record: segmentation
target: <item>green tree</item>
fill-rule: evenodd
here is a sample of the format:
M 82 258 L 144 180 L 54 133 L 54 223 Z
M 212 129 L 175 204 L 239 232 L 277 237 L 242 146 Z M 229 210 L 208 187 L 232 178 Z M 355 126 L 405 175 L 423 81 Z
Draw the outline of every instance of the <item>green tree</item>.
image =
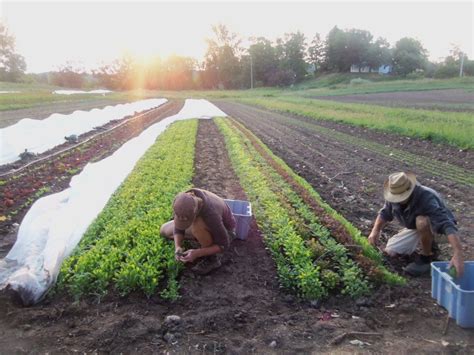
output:
M 415 70 L 424 68 L 427 62 L 427 52 L 419 41 L 412 38 L 406 37 L 399 40 L 396 44 L 393 53 L 393 57 L 394 71 L 398 74 L 404 76 L 415 71 Z
M 98 79 L 100 85 L 113 90 L 129 90 L 137 87 L 138 82 L 137 78 L 138 66 L 135 58 L 129 54 L 125 54 L 120 58 L 113 61 L 112 63 L 104 64 L 95 70 L 93 72 L 94 77 Z M 143 82 L 140 82 L 141 85 Z
M 71 62 L 67 62 L 67 63 L 59 67 L 57 71 L 51 73 L 51 81 L 53 85 L 55 85 L 67 88 L 72 88 L 79 89 L 83 88 L 84 83 L 86 74 L 84 68 L 77 64 Z
M 164 63 L 163 84 L 165 89 L 172 90 L 176 90 L 193 89 L 193 72 L 196 67 L 196 62 L 193 58 L 178 56 L 175 55 L 168 58 Z
M 306 46 L 305 38 L 304 34 L 299 31 L 295 33 L 285 34 L 284 40 L 279 41 L 277 53 L 279 52 L 281 57 L 280 61 L 281 68 L 288 71 L 292 71 L 295 75 L 296 82 L 301 81 L 306 76 L 307 72 L 307 64 L 305 60 Z
M 242 84 L 239 80 L 241 76 L 241 67 L 239 59 L 242 53 L 240 38 L 236 34 L 229 31 L 225 25 L 220 24 L 212 27 L 214 34 L 214 38 L 207 40 L 208 47 L 205 59 L 205 81 L 207 85 L 211 87 L 230 88 L 237 88 Z
M 359 68 L 368 65 L 369 57 L 369 52 L 373 36 L 368 31 L 356 29 L 352 29 L 346 32 L 346 45 L 344 53 L 345 66 L 350 68 L 350 66 L 358 64 Z
M 252 60 L 253 74 L 255 82 L 260 82 L 266 86 L 270 84 L 270 77 L 278 68 L 278 60 L 276 54 L 276 50 L 273 46 L 270 40 L 262 37 L 259 37 L 253 40 L 254 43 L 248 48 L 249 55 Z
M 375 42 L 371 43 L 370 47 L 369 47 L 367 63 L 372 70 L 379 67 L 382 65 L 387 65 L 391 64 L 392 60 L 392 56 L 391 52 L 390 45 L 386 40 L 382 38 L 378 38 Z
M 0 81 L 7 81 L 14 82 L 18 81 L 23 76 L 26 69 L 26 64 L 23 56 L 15 52 L 15 37 L 9 33 L 8 29 L 6 25 L 0 22 Z
M 342 30 L 335 26 L 328 34 L 326 40 L 326 58 L 327 66 L 329 70 L 333 70 L 341 72 L 345 72 L 350 69 L 351 63 L 346 59 L 347 51 L 346 52 L 347 44 L 347 38 L 346 33 Z
M 316 33 L 312 40 L 310 45 L 308 48 L 308 61 L 314 65 L 315 74 L 323 68 L 325 60 L 325 43 L 321 38 L 319 33 Z

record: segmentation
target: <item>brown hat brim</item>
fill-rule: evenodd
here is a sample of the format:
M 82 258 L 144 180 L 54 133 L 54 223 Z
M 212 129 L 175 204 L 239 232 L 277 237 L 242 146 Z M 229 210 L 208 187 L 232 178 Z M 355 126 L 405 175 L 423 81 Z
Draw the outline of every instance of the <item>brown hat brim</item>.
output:
M 410 189 L 401 194 L 393 194 L 390 192 L 389 185 L 389 179 L 387 178 L 384 183 L 384 199 L 389 202 L 394 203 L 398 203 L 402 202 L 406 200 L 410 197 L 414 190 L 417 184 L 416 175 L 410 172 L 406 172 L 405 175 L 406 174 L 411 184 Z

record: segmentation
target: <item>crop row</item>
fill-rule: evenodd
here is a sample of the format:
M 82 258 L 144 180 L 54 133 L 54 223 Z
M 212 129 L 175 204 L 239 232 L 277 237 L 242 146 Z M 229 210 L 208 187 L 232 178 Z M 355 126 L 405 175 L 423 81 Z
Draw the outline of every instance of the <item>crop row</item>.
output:
M 391 273 L 383 266 L 381 254 L 369 244 L 367 239 L 362 235 L 360 231 L 322 199 L 307 181 L 292 171 L 292 169 L 281 159 L 274 155 L 272 151 L 250 131 L 241 124 L 232 120 L 233 126 L 240 131 L 251 141 L 253 146 L 262 158 L 274 169 L 272 173 L 274 179 L 283 178 L 288 185 L 300 195 L 304 202 L 304 205 L 299 201 L 294 202 L 295 206 L 302 210 L 300 215 L 308 220 L 311 219 L 311 214 L 305 207 L 310 207 L 312 213 L 316 215 L 320 224 L 329 230 L 332 236 L 338 241 L 351 249 L 352 257 L 362 266 L 372 279 L 387 282 L 393 284 L 401 284 L 405 281 L 397 275 Z
M 177 193 L 190 187 L 193 171 L 194 151 L 197 129 L 197 120 L 186 120 L 174 124 L 163 133 L 140 160 L 133 171 L 112 197 L 104 209 L 86 232 L 81 242 L 72 255 L 64 262 L 59 279 L 59 287 L 64 287 L 76 298 L 86 295 L 104 295 L 113 286 L 122 295 L 138 290 L 142 291 L 148 296 L 154 294 L 159 287 L 161 297 L 173 299 L 178 296 L 178 286 L 177 277 L 181 266 L 175 261 L 173 245 L 160 236 L 160 226 L 172 216 L 172 200 Z
M 334 139 L 375 153 L 384 155 L 388 158 L 396 160 L 419 168 L 423 170 L 427 173 L 469 186 L 474 186 L 474 178 L 470 172 L 456 165 L 451 164 L 447 162 L 441 162 L 422 156 L 413 154 L 403 150 L 381 144 L 376 142 L 363 139 L 318 125 L 318 126 L 301 120 L 286 118 L 285 120 L 287 124 L 301 127 L 309 131 L 319 134 L 323 134 Z
M 303 298 L 319 299 L 339 290 L 343 293 L 355 297 L 367 293 L 370 287 L 367 277 L 351 257 L 351 254 L 345 246 L 336 242 L 327 228 L 321 224 L 320 220 L 286 181 L 265 160 L 252 143 L 239 128 L 219 118 L 218 124 L 225 138 L 231 160 L 245 190 L 255 205 L 256 218 L 264 233 L 266 242 L 276 263 L 282 286 L 294 291 Z

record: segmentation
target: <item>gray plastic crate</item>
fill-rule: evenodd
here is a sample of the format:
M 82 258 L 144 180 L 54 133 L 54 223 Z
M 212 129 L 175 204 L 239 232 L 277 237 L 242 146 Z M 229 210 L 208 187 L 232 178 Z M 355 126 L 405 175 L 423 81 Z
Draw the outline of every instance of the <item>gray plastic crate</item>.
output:
M 224 200 L 231 210 L 236 221 L 236 234 L 238 239 L 244 240 L 247 238 L 250 227 L 252 216 L 251 204 L 247 201 L 235 200 L 226 199 Z

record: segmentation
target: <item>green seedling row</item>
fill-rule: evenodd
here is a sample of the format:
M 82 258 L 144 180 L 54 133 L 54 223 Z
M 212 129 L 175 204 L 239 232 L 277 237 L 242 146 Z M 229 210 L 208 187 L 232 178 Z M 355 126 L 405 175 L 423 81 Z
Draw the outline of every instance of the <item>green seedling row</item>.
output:
M 330 217 L 344 228 L 352 239 L 361 249 L 363 255 L 372 261 L 377 274 L 380 274 L 383 281 L 392 284 L 404 284 L 405 280 L 401 277 L 388 271 L 382 264 L 382 258 L 380 253 L 368 243 L 367 238 L 363 237 L 361 232 L 323 200 L 321 196 L 317 193 L 307 181 L 298 175 L 281 159 L 273 154 L 271 150 L 252 133 L 239 123 L 233 121 L 240 131 L 244 132 L 252 137 L 254 142 L 259 145 L 272 160 L 282 169 L 302 188 L 308 193 L 311 197 Z M 299 215 L 303 218 L 304 222 L 312 226 L 325 237 L 322 243 L 324 247 L 333 243 L 335 241 L 326 241 L 329 231 L 321 225 L 319 218 L 312 213 L 308 207 L 275 170 L 268 167 L 268 172 L 271 176 L 272 180 L 280 184 L 280 190 L 284 190 L 286 198 L 292 203 L 295 208 L 299 210 Z M 264 158 L 260 155 L 256 154 L 254 155 L 263 162 Z M 267 165 L 262 162 L 262 166 Z
M 254 206 L 253 210 L 260 228 L 263 232 L 266 245 L 268 246 L 275 261 L 277 270 L 282 287 L 291 290 L 301 297 L 307 299 L 321 299 L 329 293 L 322 283 L 320 272 L 320 268 L 314 265 L 311 252 L 305 244 L 303 239 L 297 232 L 293 221 L 290 217 L 285 207 L 281 205 L 279 199 L 269 187 L 271 183 L 268 179 L 255 165 L 254 158 L 245 151 L 242 139 L 221 119 L 216 120 L 220 130 L 224 136 L 230 159 L 243 187 Z
M 156 142 L 139 161 L 132 172 L 111 198 L 106 206 L 86 232 L 82 240 L 72 255 L 63 264 L 59 280 L 59 286 L 64 287 L 76 298 L 88 295 L 104 296 L 113 286 L 122 296 L 133 291 L 143 291 L 148 297 L 159 290 L 162 297 L 169 299 L 178 298 L 178 286 L 177 277 L 181 267 L 175 260 L 173 245 L 160 236 L 160 226 L 172 217 L 172 201 L 177 193 L 190 187 L 193 173 L 194 151 L 197 129 L 197 120 L 188 120 L 175 123 L 159 136 Z
M 285 288 L 293 291 L 303 298 L 308 299 L 321 299 L 331 293 L 339 292 L 355 297 L 368 293 L 370 287 L 368 281 L 359 268 L 348 256 L 345 247 L 335 242 L 331 237 L 328 230 L 321 226 L 316 216 L 308 216 L 312 213 L 305 207 L 303 202 L 264 160 L 254 148 L 249 140 L 241 133 L 234 129 L 224 119 L 218 119 L 217 123 L 225 138 L 230 158 L 243 187 L 254 205 L 256 219 L 264 233 L 265 241 L 271 252 L 276 264 L 281 284 Z
M 314 264 L 320 267 L 322 271 L 322 275 L 332 275 L 329 284 L 323 276 L 323 284 L 329 290 L 339 287 L 342 293 L 357 297 L 368 293 L 369 289 L 369 284 L 367 279 L 360 268 L 353 260 L 348 257 L 348 251 L 345 246 L 338 243 L 331 235 L 330 231 L 322 225 L 320 220 L 310 209 L 302 199 L 282 177 L 266 162 L 265 158 L 256 152 L 250 141 L 245 138 L 243 134 L 239 134 L 245 145 L 246 153 L 254 157 L 255 166 L 266 176 L 268 181 L 272 181 L 270 188 L 275 195 L 279 197 L 281 203 L 286 206 L 296 229 L 298 233 L 304 240 L 306 245 L 312 253 Z

